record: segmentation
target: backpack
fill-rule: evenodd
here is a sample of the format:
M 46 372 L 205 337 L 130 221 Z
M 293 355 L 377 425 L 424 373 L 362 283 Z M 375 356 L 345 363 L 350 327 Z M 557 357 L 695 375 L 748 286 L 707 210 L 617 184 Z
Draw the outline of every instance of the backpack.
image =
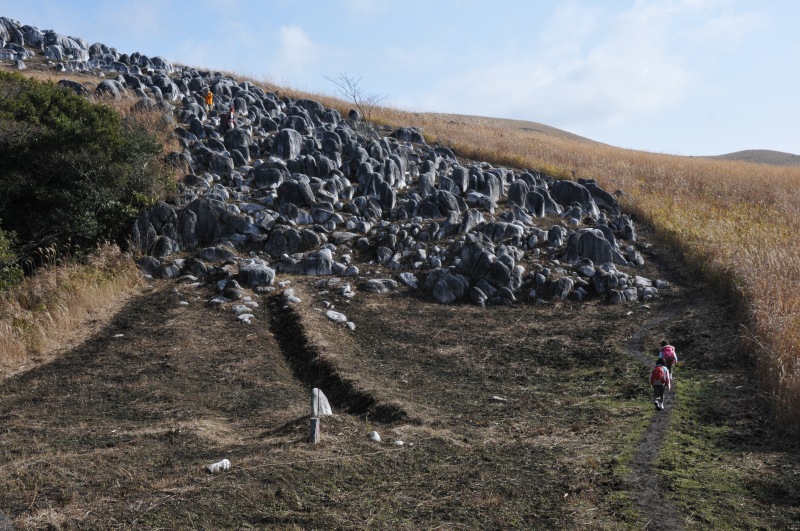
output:
M 650 384 L 652 385 L 656 384 L 667 385 L 669 376 L 667 371 L 665 367 L 658 364 L 653 370 L 650 377 Z
M 662 347 L 661 351 L 662 357 L 667 365 L 671 365 L 675 363 L 676 357 L 674 346 L 669 345 Z

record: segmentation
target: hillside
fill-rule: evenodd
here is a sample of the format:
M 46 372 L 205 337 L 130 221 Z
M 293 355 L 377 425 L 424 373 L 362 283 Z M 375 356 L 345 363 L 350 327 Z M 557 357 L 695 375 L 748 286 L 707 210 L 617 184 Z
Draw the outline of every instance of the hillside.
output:
M 768 419 L 753 376 L 753 361 L 737 342 L 740 331 L 732 302 L 698 279 L 648 223 L 622 209 L 626 191 L 612 195 L 592 180 L 566 183 L 539 169 L 487 163 L 426 141 L 414 123 L 376 129 L 354 115 L 311 99 L 246 81 L 76 41 L 75 63 L 39 63 L 42 69 L 58 68 L 107 100 L 158 109 L 173 120 L 184 167 L 178 197 L 142 211 L 130 236 L 144 277 L 130 300 L 114 313 L 96 317 L 85 339 L 6 371 L 0 390 L 0 417 L 5 434 L 0 442 L 0 528 L 152 528 L 623 529 L 793 528 L 800 524 L 800 451 Z M 671 338 L 682 359 L 664 411 L 654 411 L 647 380 L 660 339 Z M 334 416 L 322 418 L 322 442 L 308 443 L 310 389 L 320 387 L 332 402 Z M 238 108 L 239 128 L 220 132 L 220 117 L 230 104 Z M 209 112 L 199 103 L 206 89 L 213 89 L 218 107 Z M 544 127 L 502 122 L 534 134 L 555 136 Z M 231 468 L 210 474 L 205 467 L 226 458 Z
M 449 114 L 429 113 L 433 116 L 438 117 L 445 121 L 455 124 L 462 124 L 467 127 L 478 126 L 489 126 L 501 129 L 506 128 L 510 130 L 549 136 L 585 144 L 605 145 L 600 142 L 571 133 L 567 131 L 532 121 Z M 741 151 L 715 156 L 710 156 L 706 158 L 714 159 L 746 162 L 759 164 L 800 166 L 800 155 L 770 150 L 754 150 Z
M 560 129 L 536 122 L 520 120 L 475 116 L 451 114 L 433 113 L 427 113 L 444 120 L 456 124 L 462 124 L 468 127 L 474 126 L 487 125 L 502 128 L 506 128 L 516 131 L 521 131 L 551 136 L 583 143 L 596 144 L 601 144 L 598 142 Z
M 784 165 L 796 166 L 800 164 L 800 156 L 792 154 L 770 150 L 746 150 L 717 156 L 716 158 L 726 160 L 751 162 L 761 164 Z
M 282 290 L 254 297 L 254 326 L 241 324 L 230 309 L 207 305 L 216 293 L 207 286 L 174 281 L 152 281 L 89 339 L 58 355 L 54 361 L 5 380 L 0 398 L 4 432 L 0 478 L 0 510 L 20 528 L 165 528 L 201 527 L 417 529 L 421 527 L 603 529 L 638 528 L 656 520 L 665 528 L 782 528 L 799 522 L 796 469 L 800 455 L 769 432 L 751 398 L 754 391 L 747 364 L 728 355 L 735 333 L 725 306 L 686 279 L 661 270 L 676 288 L 664 301 L 609 310 L 601 304 L 500 307 L 444 306 L 421 299 L 409 289 L 378 296 L 360 292 L 352 299 L 339 294 L 337 279 L 325 280 L 324 289 L 308 277 L 283 277 L 300 301 L 288 304 Z M 673 336 L 683 360 L 664 412 L 652 412 L 645 383 L 651 353 L 662 335 Z M 335 416 L 323 418 L 321 444 L 308 445 L 308 389 L 320 385 L 331 399 Z M 356 325 L 354 332 L 325 318 L 325 309 L 345 310 Z M 675 268 L 661 249 L 652 248 L 653 267 Z M 209 475 L 202 467 L 226 458 L 231 470 Z M 367 434 L 378 431 L 383 442 L 371 442 Z

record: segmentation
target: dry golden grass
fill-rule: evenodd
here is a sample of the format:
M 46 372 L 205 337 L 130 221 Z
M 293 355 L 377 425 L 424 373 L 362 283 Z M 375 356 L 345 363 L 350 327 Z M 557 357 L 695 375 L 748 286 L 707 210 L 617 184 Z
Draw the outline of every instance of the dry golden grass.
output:
M 31 359 L 62 345 L 66 338 L 74 334 L 121 296 L 130 292 L 139 282 L 138 272 L 130 257 L 120 252 L 119 247 L 107 245 L 97 249 L 86 263 L 70 261 L 66 264 L 42 269 L 37 275 L 26 279 L 19 285 L 0 295 L 0 370 L 12 372 Z
M 624 205 L 642 222 L 652 224 L 663 238 L 683 257 L 686 264 L 701 273 L 717 287 L 735 295 L 744 317 L 746 343 L 755 350 L 762 392 L 773 402 L 777 420 L 790 430 L 800 430 L 800 379 L 800 255 L 794 234 L 800 224 L 800 168 L 675 156 L 627 150 L 494 126 L 490 123 L 466 128 L 454 120 L 432 120 L 426 115 L 388 111 L 380 117 L 390 123 L 411 123 L 421 126 L 439 142 L 454 148 L 460 155 L 492 162 L 542 170 L 554 175 L 593 178 L 606 188 L 625 191 Z
M 451 147 L 461 157 L 547 172 L 556 177 L 596 179 L 606 189 L 624 191 L 623 203 L 641 222 L 648 223 L 682 256 L 685 263 L 721 290 L 733 296 L 742 315 L 744 344 L 756 359 L 761 392 L 773 405 L 777 422 L 792 432 L 800 433 L 800 296 L 800 249 L 795 243 L 800 217 L 800 167 L 757 164 L 747 162 L 677 156 L 629 150 L 510 127 L 499 120 L 458 118 L 378 107 L 373 117 L 378 124 L 421 127 L 428 141 Z M 292 97 L 312 97 L 344 112 L 352 105 L 328 96 L 283 90 Z

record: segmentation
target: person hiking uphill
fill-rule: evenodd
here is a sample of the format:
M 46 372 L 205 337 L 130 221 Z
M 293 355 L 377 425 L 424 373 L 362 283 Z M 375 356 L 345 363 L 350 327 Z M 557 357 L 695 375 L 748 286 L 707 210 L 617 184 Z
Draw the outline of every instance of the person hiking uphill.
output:
M 221 129 L 223 134 L 229 131 L 237 128 L 237 124 L 236 115 L 234 108 L 230 107 L 229 111 L 222 115 L 221 124 Z
M 211 111 L 213 107 L 213 93 L 209 89 L 205 97 L 206 111 L 206 112 L 209 116 Z
M 659 359 L 663 359 L 664 365 L 668 370 L 670 381 L 673 377 L 673 368 L 678 362 L 677 354 L 675 349 L 666 339 L 662 339 L 659 354 Z
M 651 373 L 649 383 L 653 388 L 654 402 L 657 410 L 664 410 L 664 388 L 671 389 L 671 383 L 668 371 L 664 365 L 664 360 L 660 358 L 656 360 L 656 365 Z

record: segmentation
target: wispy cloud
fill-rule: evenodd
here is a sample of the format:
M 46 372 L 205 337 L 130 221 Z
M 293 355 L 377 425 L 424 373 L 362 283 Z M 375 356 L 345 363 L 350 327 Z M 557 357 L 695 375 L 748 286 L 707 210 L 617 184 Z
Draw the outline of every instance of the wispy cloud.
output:
M 274 63 L 272 69 L 277 75 L 292 78 L 302 79 L 319 66 L 323 55 L 322 47 L 310 38 L 300 26 L 284 26 L 278 29 L 278 50 L 273 56 Z
M 671 2 L 636 2 L 629 10 L 616 12 L 572 1 L 552 13 L 539 40 L 526 56 L 518 54 L 480 65 L 468 71 L 449 76 L 433 87 L 424 100 L 424 108 L 512 117 L 527 116 L 556 126 L 572 128 L 593 124 L 607 124 L 624 122 L 666 109 L 682 98 L 703 73 L 694 70 L 693 60 L 679 40 L 685 37 L 685 27 L 712 40 L 724 40 L 746 34 L 754 20 L 764 22 L 749 15 L 725 16 L 708 7 L 708 3 L 699 1 L 675 1 Z

